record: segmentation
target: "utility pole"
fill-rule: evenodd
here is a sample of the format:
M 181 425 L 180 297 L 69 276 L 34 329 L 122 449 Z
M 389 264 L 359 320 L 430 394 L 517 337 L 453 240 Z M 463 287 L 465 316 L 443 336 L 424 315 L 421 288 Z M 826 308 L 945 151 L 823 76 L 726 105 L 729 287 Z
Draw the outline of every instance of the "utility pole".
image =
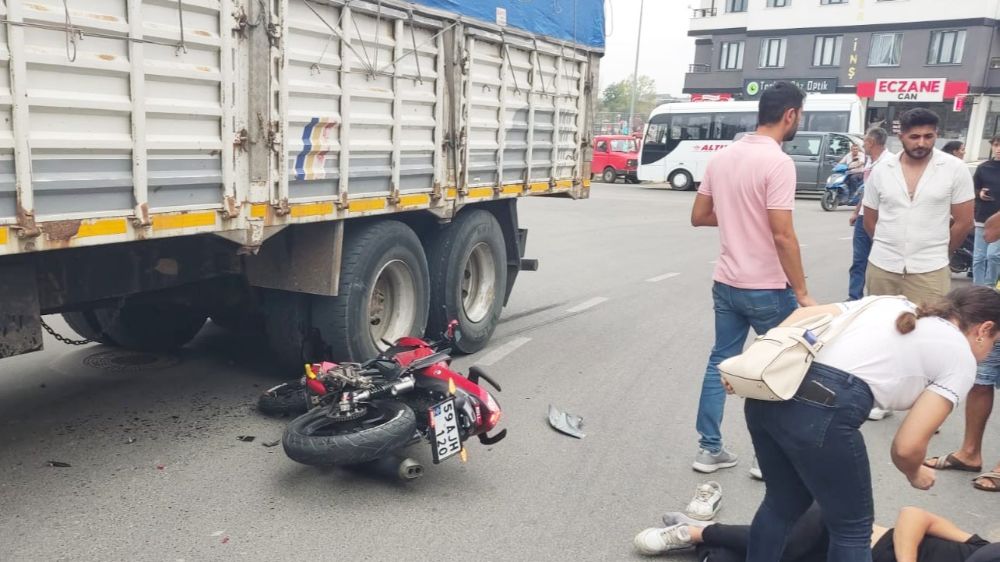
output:
M 634 71 L 632 85 L 631 97 L 629 113 L 628 127 L 630 135 L 634 133 L 633 128 L 635 108 L 637 93 L 638 71 L 640 54 L 642 27 L 644 4 L 644 0 L 640 0 L 639 28 L 637 34 L 637 41 Z

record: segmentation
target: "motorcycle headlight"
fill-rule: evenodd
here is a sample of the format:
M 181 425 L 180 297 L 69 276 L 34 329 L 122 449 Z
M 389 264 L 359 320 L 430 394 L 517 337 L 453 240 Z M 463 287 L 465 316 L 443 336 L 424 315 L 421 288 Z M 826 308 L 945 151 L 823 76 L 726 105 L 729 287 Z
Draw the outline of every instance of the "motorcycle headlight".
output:
M 845 181 L 846 176 L 843 174 L 831 174 L 827 180 L 827 184 L 841 183 Z

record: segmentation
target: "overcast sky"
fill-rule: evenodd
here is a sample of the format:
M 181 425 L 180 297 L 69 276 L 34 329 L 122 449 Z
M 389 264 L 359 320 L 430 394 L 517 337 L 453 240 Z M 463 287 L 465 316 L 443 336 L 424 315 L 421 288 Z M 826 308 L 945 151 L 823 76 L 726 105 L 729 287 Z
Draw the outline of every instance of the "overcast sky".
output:
M 694 56 L 694 38 L 687 36 L 691 0 L 645 0 L 639 66 L 639 75 L 649 75 L 656 81 L 657 93 L 680 94 L 683 87 L 684 75 Z M 606 30 L 609 35 L 606 40 L 606 53 L 601 63 L 600 78 L 602 89 L 609 84 L 631 76 L 635 62 L 636 39 L 639 28 L 640 0 L 606 0 L 605 7 L 607 21 Z

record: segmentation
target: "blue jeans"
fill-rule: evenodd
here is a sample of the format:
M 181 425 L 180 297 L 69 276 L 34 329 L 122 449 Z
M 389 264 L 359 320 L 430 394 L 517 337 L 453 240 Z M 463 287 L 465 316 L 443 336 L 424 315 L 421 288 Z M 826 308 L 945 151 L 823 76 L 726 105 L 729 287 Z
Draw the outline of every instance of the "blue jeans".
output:
M 995 285 L 1000 274 L 1000 242 L 990 243 L 986 242 L 984 236 L 984 227 L 976 226 L 975 231 L 973 258 L 973 283 L 977 285 Z
M 849 374 L 827 366 L 814 363 L 806 377 L 804 385 L 813 381 L 834 392 L 833 400 L 828 404 L 821 404 L 799 396 L 785 402 L 745 401 L 745 416 L 761 469 L 766 481 L 766 493 L 751 526 L 747 562 L 773 562 L 779 560 L 791 529 L 815 499 L 822 511 L 830 537 L 827 560 L 841 562 L 872 562 L 870 538 L 875 515 L 869 459 L 860 429 L 875 401 L 867 384 Z
M 872 240 L 865 230 L 863 224 L 863 216 L 859 216 L 856 221 L 854 226 L 853 243 L 853 259 L 849 274 L 849 300 L 858 300 L 863 297 L 866 271 L 869 257 L 872 247 Z
M 716 454 L 722 449 L 721 425 L 726 396 L 718 369 L 719 363 L 742 352 L 750 327 L 759 335 L 776 326 L 797 308 L 797 302 L 791 289 L 759 290 L 740 289 L 716 282 L 713 286 L 715 321 L 715 343 L 710 356 L 703 381 L 697 417 L 696 428 L 700 436 L 700 447 Z

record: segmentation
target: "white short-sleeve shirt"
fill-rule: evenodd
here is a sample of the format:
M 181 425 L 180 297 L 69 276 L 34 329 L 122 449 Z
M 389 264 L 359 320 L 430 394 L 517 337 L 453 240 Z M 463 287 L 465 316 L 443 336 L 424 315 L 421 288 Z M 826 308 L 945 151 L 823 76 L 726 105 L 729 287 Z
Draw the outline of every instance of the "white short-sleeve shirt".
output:
M 897 273 L 924 273 L 938 270 L 948 266 L 949 256 L 951 205 L 967 202 L 975 198 L 971 173 L 961 160 L 935 149 L 916 189 L 914 199 L 910 200 L 898 155 L 890 155 L 873 168 L 865 186 L 863 206 L 879 211 L 869 261 L 885 271 Z
M 909 410 L 923 390 L 930 390 L 955 404 L 964 399 L 974 384 L 977 365 L 966 337 L 954 324 L 941 318 L 927 317 L 919 319 L 913 332 L 903 335 L 896 328 L 896 322 L 901 313 L 915 311 L 916 305 L 903 299 L 883 299 L 862 311 L 842 333 L 821 349 L 815 361 L 850 373 L 868 384 L 879 407 L 892 410 Z M 841 304 L 844 314 L 834 319 L 833 327 L 846 318 L 846 314 L 878 297 L 868 297 L 859 301 Z

